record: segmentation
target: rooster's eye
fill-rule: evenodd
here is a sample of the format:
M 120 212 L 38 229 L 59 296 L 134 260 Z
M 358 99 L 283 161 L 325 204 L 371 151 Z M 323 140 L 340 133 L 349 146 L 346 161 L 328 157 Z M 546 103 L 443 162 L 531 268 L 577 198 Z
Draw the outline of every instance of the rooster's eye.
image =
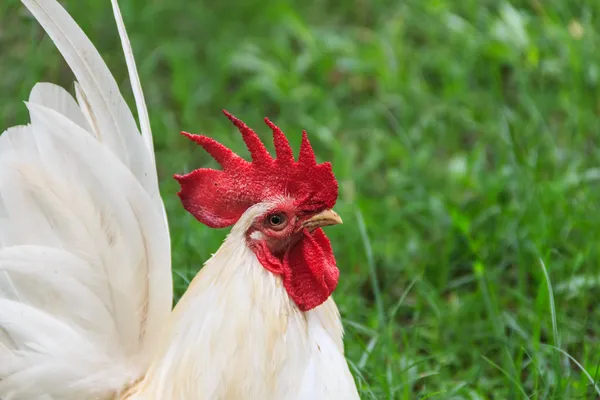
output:
M 285 215 L 280 213 L 275 213 L 277 214 L 272 214 L 267 217 L 267 221 L 269 226 L 275 229 L 279 229 L 283 228 L 285 224 L 287 219 Z

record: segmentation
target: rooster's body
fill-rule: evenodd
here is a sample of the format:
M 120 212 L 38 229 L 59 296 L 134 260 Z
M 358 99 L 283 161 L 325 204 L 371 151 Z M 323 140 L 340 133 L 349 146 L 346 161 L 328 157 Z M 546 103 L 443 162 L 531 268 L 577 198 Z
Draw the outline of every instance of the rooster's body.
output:
M 337 197 L 337 185 L 328 164 L 317 165 L 305 134 L 297 163 L 282 132 L 271 123 L 278 157 L 272 160 L 254 133 L 235 117 L 227 114 L 243 135 L 254 160 L 248 163 L 210 138 L 188 134 L 224 167 L 220 171 L 201 169 L 179 177 L 183 206 L 200 221 L 211 227 L 233 226 L 225 242 L 201 270 L 173 311 L 169 235 L 165 211 L 159 193 L 150 126 L 131 50 L 115 0 L 113 6 L 125 52 L 140 121 L 140 131 L 111 74 L 90 41 L 56 0 L 22 0 L 54 41 L 76 76 L 76 99 L 55 84 L 36 84 L 27 103 L 32 123 L 8 129 L 0 137 L 0 400 L 61 400 L 312 399 L 359 399 L 344 356 L 341 320 L 331 295 L 339 276 L 329 243 L 320 227 L 342 222 L 331 209 Z

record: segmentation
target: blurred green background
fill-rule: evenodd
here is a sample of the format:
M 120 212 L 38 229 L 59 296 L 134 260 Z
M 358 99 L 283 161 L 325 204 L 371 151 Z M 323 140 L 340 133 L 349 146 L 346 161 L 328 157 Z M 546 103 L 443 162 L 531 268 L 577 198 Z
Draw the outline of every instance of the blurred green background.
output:
M 341 186 L 338 210 L 346 224 L 328 230 L 343 275 L 335 296 L 345 321 L 347 354 L 364 399 L 598 399 L 594 385 L 600 374 L 600 227 L 600 133 L 598 127 L 600 108 L 600 1 L 350 0 L 227 0 L 120 0 L 121 6 L 137 59 L 154 129 L 162 191 L 170 218 L 177 290 L 179 295 L 204 261 L 217 249 L 227 230 L 211 230 L 195 222 L 179 205 L 171 175 L 214 163 L 205 153 L 177 134 L 181 130 L 208 134 L 245 155 L 242 141 L 219 110 L 226 108 L 255 128 L 268 141 L 269 130 L 261 121 L 266 115 L 282 127 L 297 150 L 302 129 L 307 129 L 320 161 L 331 160 Z M 23 102 L 34 83 L 41 80 L 56 82 L 72 90 L 73 77 L 48 38 L 17 0 L 0 1 L 0 128 L 28 121 Z M 127 97 L 132 100 L 109 0 L 65 0 L 65 6 L 99 48 Z

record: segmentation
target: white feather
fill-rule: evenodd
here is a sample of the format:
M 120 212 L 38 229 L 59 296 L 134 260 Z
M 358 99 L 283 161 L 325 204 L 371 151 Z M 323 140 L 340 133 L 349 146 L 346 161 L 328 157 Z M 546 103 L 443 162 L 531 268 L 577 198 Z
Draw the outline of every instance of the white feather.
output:
M 35 85 L 30 94 L 29 102 L 45 106 L 58 112 L 92 134 L 92 128 L 77 103 L 69 93 L 62 87 L 49 83 L 40 82 Z
M 121 40 L 123 50 L 129 72 L 130 82 L 136 102 L 142 135 L 145 140 L 150 153 L 154 161 L 154 148 L 150 123 L 143 92 L 137 71 L 137 67 L 135 61 L 132 48 L 128 37 L 117 0 L 111 0 L 113 8 L 113 12 Z
M 73 388 L 81 387 L 81 374 L 54 376 L 56 352 L 63 347 L 62 359 L 67 360 L 75 345 L 77 357 L 64 365 L 74 371 L 86 371 L 84 390 L 112 390 L 116 381 L 122 387 L 142 374 L 149 362 L 171 306 L 168 234 L 164 228 L 162 213 L 155 209 L 150 198 L 127 168 L 107 149 L 80 127 L 55 111 L 29 103 L 32 124 L 26 132 L 29 141 L 13 138 L 20 130 L 5 133 L 0 138 L 0 194 L 3 212 L 7 219 L 0 228 L 3 237 L 11 238 L 0 253 L 0 267 L 6 287 L 0 297 L 15 302 L 11 307 L 0 307 L 0 327 L 6 332 L 2 347 L 10 349 L 0 362 L 7 370 L 0 370 L 0 393 L 26 399 L 31 398 L 32 388 L 27 389 L 17 377 L 25 376 L 36 381 L 35 390 L 47 394 L 61 393 L 57 398 L 86 398 Z M 57 334 L 48 335 L 37 326 L 42 315 L 57 324 Z M 70 327 L 81 337 L 78 341 L 63 333 L 60 323 Z M 107 365 L 122 375 L 106 378 Z M 96 380 L 90 371 L 100 374 Z M 13 323 L 20 314 L 19 324 Z M 57 383 L 63 390 L 56 392 Z
M 96 138 L 101 141 L 101 133 L 96 120 L 94 114 L 91 109 L 91 106 L 81 87 L 79 83 L 75 81 L 74 83 L 76 98 L 79 105 L 82 113 L 86 119 L 91 129 L 91 131 Z
M 7 129 L 0 137 L 0 398 L 4 400 L 78 400 L 111 398 L 145 373 L 170 312 L 172 301 L 169 233 L 163 204 L 160 200 L 149 126 L 138 77 L 132 77 L 144 134 L 143 138 L 108 69 L 91 43 L 73 20 L 55 0 L 23 0 L 57 45 L 79 81 L 75 86 L 78 103 L 63 89 L 48 83 L 36 84 L 27 103 L 31 118 L 31 125 Z
M 89 103 L 89 111 L 101 134 L 100 138 L 134 174 L 151 196 L 158 209 L 163 209 L 158 189 L 156 170 L 151 152 L 144 144 L 132 114 L 121 94 L 114 78 L 94 46 L 72 18 L 56 0 L 22 0 L 53 41 L 69 65 Z

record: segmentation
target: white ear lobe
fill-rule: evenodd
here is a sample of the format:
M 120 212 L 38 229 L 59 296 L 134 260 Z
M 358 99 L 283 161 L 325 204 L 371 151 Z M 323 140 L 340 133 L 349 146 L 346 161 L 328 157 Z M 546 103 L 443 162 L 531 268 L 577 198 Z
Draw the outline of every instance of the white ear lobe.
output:
M 265 238 L 262 232 L 258 231 L 255 231 L 250 234 L 250 238 L 254 240 L 262 240 Z

